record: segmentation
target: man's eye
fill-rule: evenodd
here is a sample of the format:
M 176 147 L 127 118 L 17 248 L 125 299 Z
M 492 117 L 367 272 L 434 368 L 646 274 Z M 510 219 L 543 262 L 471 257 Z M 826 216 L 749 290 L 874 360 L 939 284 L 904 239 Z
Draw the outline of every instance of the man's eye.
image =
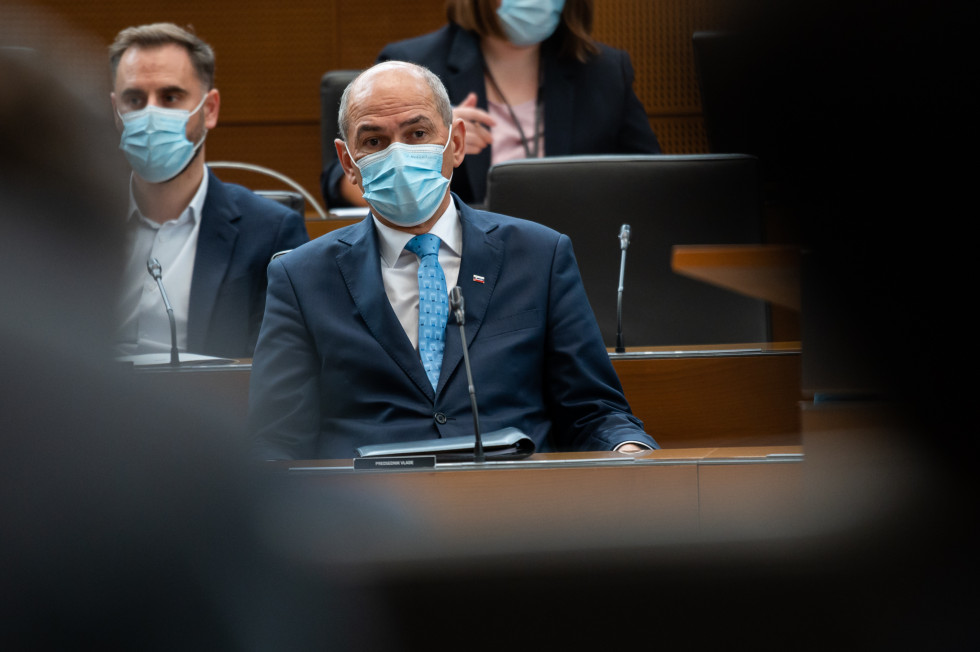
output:
M 413 135 L 416 139 L 420 140 L 425 138 L 427 134 L 428 133 L 424 130 L 419 129 L 419 130 L 414 130 Z

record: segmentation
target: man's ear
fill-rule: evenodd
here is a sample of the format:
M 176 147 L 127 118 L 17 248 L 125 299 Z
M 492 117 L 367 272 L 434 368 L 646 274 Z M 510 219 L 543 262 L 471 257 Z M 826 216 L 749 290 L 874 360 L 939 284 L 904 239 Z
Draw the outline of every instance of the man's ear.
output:
M 116 96 L 114 92 L 110 92 L 110 102 L 112 110 L 114 122 L 118 130 L 122 131 L 123 127 L 122 121 L 119 116 L 118 107 L 116 101 Z
M 334 142 L 338 158 L 344 171 L 346 177 L 351 184 L 360 187 L 357 167 L 355 166 L 347 148 L 343 140 L 338 138 Z
M 452 124 L 452 132 L 451 137 L 453 152 L 453 168 L 458 167 L 462 163 L 465 156 L 466 138 L 466 125 L 464 119 L 456 119 Z
M 202 109 L 205 115 L 205 127 L 209 130 L 213 129 L 217 124 L 220 106 L 220 95 L 217 89 L 212 89 L 207 92 L 205 101 Z

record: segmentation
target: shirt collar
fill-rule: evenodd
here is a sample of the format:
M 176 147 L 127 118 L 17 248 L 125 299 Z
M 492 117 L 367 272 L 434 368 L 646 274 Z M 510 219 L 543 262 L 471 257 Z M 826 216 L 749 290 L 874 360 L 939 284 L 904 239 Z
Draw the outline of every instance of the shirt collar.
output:
M 186 209 L 183 211 L 178 219 L 179 220 L 189 213 L 189 219 L 195 224 L 200 221 L 204 203 L 206 198 L 209 180 L 209 171 L 206 167 L 201 182 L 191 201 Z M 131 177 L 129 187 L 129 208 L 127 214 L 127 220 L 131 221 L 135 218 L 139 221 L 155 226 L 159 225 L 145 217 L 140 211 L 135 199 L 133 188 L 133 177 L 131 172 Z
M 372 218 L 379 237 L 380 251 L 382 262 L 385 267 L 394 267 L 406 245 L 415 235 L 395 229 L 383 224 L 372 213 Z M 428 232 L 439 237 L 445 247 L 449 248 L 456 256 L 461 256 L 462 237 L 458 213 L 455 203 L 451 200 L 446 209 L 433 226 Z M 415 256 L 408 251 L 409 256 Z

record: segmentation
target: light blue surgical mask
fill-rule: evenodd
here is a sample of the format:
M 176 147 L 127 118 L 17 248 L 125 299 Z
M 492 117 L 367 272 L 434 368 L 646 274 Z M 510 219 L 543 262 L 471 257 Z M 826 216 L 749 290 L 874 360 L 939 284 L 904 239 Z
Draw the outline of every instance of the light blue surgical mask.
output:
M 120 146 L 135 173 L 150 183 L 160 183 L 174 178 L 184 170 L 203 143 L 207 134 L 206 130 L 197 144 L 191 143 L 186 136 L 186 128 L 190 116 L 200 110 L 206 98 L 207 94 L 193 111 L 165 108 L 149 105 L 140 110 L 122 114 L 118 114 L 124 125 Z
M 498 16 L 509 41 L 515 45 L 524 47 L 534 45 L 543 41 L 553 34 L 560 22 L 565 0 L 502 0 L 501 4 L 497 11 Z
M 353 164 L 360 170 L 364 192 L 363 197 L 378 215 L 399 226 L 412 227 L 423 223 L 433 216 L 441 203 L 450 182 L 442 173 L 444 153 L 452 137 L 452 125 L 445 146 L 431 145 L 412 145 L 395 142 L 383 150 L 363 157 Z

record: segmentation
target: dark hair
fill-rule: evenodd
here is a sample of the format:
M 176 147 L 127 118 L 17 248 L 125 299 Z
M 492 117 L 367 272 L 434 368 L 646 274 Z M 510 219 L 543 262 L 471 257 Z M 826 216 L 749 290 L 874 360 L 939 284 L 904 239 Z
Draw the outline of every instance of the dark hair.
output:
M 209 91 L 214 87 L 215 57 L 212 48 L 189 29 L 184 29 L 170 23 L 156 23 L 147 25 L 126 28 L 118 34 L 109 49 L 110 64 L 113 84 L 116 76 L 118 64 L 124 52 L 131 47 L 154 47 L 170 44 L 175 44 L 184 47 L 187 51 L 198 77 Z
M 596 41 L 591 36 L 594 14 L 594 0 L 566 0 L 559 25 L 555 33 L 549 38 L 558 40 L 559 56 L 584 62 L 599 51 Z M 506 36 L 498 18 L 495 0 L 446 0 L 446 14 L 449 21 L 482 37 L 492 36 L 506 40 Z

